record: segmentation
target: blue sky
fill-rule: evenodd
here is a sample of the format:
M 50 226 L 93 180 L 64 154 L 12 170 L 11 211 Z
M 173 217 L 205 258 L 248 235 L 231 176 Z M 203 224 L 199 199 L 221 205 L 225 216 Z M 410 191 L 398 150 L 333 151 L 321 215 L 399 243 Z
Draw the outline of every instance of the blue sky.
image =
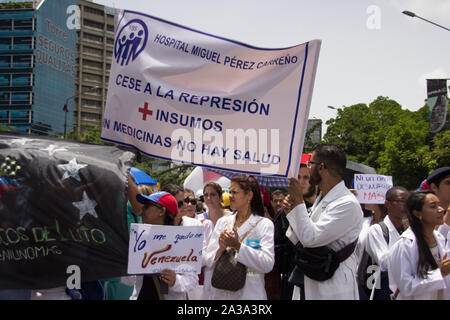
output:
M 426 78 L 450 78 L 450 32 L 416 18 L 412 18 L 402 14 L 402 10 L 409 10 L 422 17 L 450 28 L 450 0 L 319 0 L 315 1 L 293 0 L 233 0 L 223 1 L 201 0 L 167 0 L 163 1 L 145 0 L 95 0 L 94 2 L 121 9 L 130 9 L 148 14 L 208 33 L 260 47 L 277 48 L 291 46 L 315 39 L 322 39 L 322 44 L 310 112 L 310 118 L 319 118 L 325 121 L 336 115 L 336 111 L 328 108 L 328 105 L 339 107 L 352 105 L 358 103 L 371 103 L 378 95 L 387 96 L 401 104 L 403 108 L 414 111 L 423 106 L 426 95 Z

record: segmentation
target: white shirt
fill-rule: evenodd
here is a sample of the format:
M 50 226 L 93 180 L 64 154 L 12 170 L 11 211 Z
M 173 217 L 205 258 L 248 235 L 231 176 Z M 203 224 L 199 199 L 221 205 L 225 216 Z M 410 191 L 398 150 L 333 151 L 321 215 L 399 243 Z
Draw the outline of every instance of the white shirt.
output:
M 388 267 L 388 262 L 389 250 L 393 245 L 400 237 L 400 235 L 388 216 L 386 216 L 383 221 L 386 225 L 388 229 L 389 233 L 389 244 L 387 244 L 383 234 L 381 226 L 379 224 L 375 224 L 370 227 L 368 233 L 368 237 L 366 245 L 366 249 L 372 259 L 372 262 L 376 263 L 380 268 L 382 272 L 387 271 Z
M 442 291 L 444 299 L 450 299 L 450 276 L 443 277 L 439 268 L 431 271 L 425 279 L 420 276 L 417 271 L 418 267 L 419 253 L 415 235 L 411 228 L 408 228 L 400 237 L 398 241 L 391 248 L 389 254 L 388 265 L 389 283 L 391 291 L 395 293 L 399 288 L 398 300 L 430 300 L 437 299 Z M 434 230 L 433 235 L 437 242 L 439 250 L 440 257 L 444 256 L 446 252 L 450 255 L 450 253 L 445 249 L 446 241 L 442 235 L 438 232 Z
M 275 259 L 274 248 L 274 226 L 271 220 L 252 214 L 237 231 L 240 238 L 248 231 L 253 228 L 246 238 L 242 242 L 240 249 L 236 256 L 236 260 L 247 266 L 248 268 L 245 286 L 241 289 L 235 292 L 217 289 L 211 286 L 209 299 L 214 300 L 267 300 L 265 288 L 264 274 L 270 272 L 273 268 Z M 215 258 L 219 245 L 219 237 L 222 232 L 227 226 L 227 219 L 231 229 L 235 224 L 236 214 L 222 217 L 217 222 L 205 256 L 206 265 L 214 269 Z M 248 245 L 246 239 L 259 240 L 260 249 L 255 249 Z M 205 277 L 205 283 L 208 278 Z M 259 220 L 261 221 L 256 225 Z
M 331 189 L 323 199 L 321 195 L 317 198 L 311 210 L 311 217 L 309 217 L 306 207 L 304 203 L 295 207 L 287 216 L 290 225 L 285 235 L 295 244 L 300 241 L 304 247 L 317 247 L 326 245 L 333 250 L 338 251 L 353 242 L 358 238 L 362 228 L 363 214 L 362 210 L 358 201 L 355 197 L 345 186 L 343 180 Z M 305 276 L 305 297 L 307 300 L 330 299 L 359 299 L 358 287 L 356 279 L 358 259 L 354 252 L 350 257 L 341 263 L 332 278 L 328 280 L 319 282 Z

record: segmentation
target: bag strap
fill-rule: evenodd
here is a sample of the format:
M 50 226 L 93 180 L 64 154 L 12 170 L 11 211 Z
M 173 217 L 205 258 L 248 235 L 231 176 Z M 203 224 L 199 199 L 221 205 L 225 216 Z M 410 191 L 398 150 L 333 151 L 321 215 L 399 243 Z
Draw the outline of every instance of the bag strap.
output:
M 398 296 L 399 292 L 399 289 L 397 288 L 393 296 L 392 295 L 392 300 L 396 300 Z
M 263 218 L 259 219 L 261 220 L 257 220 L 259 221 L 249 230 L 241 237 L 239 237 L 239 241 L 242 242 L 247 236 L 259 223 L 259 222 L 263 220 Z
M 383 236 L 387 244 L 388 246 L 389 244 L 389 231 L 387 225 L 383 222 L 385 221 L 380 221 L 379 224 L 382 230 L 383 234 Z
M 356 239 L 356 240 L 345 247 L 337 252 L 336 255 L 337 258 L 339 262 L 340 263 L 344 261 L 353 253 L 357 243 L 358 239 Z

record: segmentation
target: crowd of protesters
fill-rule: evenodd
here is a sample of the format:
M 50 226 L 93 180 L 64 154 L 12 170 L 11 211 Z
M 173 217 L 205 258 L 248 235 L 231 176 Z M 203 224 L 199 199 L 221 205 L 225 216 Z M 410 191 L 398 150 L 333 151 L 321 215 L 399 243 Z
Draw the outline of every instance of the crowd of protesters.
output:
M 180 295 L 131 295 L 131 299 L 179 299 L 202 300 L 215 299 L 298 300 L 321 299 L 387 300 L 404 299 L 450 299 L 450 277 L 449 240 L 450 218 L 448 212 L 450 201 L 450 166 L 436 169 L 416 190 L 410 191 L 400 186 L 395 186 L 386 193 L 384 204 L 360 204 L 355 196 L 357 191 L 346 188 L 343 178 L 346 162 L 345 153 L 335 145 L 326 144 L 317 147 L 311 155 L 303 155 L 297 179 L 291 179 L 288 190 L 272 190 L 271 194 L 259 184 L 253 176 L 239 175 L 232 178 L 229 192 L 224 192 L 219 184 L 212 182 L 205 184 L 204 188 L 196 193 L 177 186 L 163 186 L 162 190 L 173 196 L 174 222 L 187 216 L 205 227 L 205 237 L 201 275 L 161 274 L 158 279 L 169 286 L 169 292 L 182 290 Z M 236 291 L 215 287 L 211 281 L 217 261 L 226 251 L 232 249 L 235 260 L 246 267 L 247 272 L 244 286 Z M 335 253 L 337 262 L 331 275 L 321 278 L 323 272 L 310 261 L 310 267 L 305 268 L 298 261 L 303 257 L 308 258 L 311 251 L 319 255 L 324 250 Z M 157 195 L 137 195 L 138 199 L 146 206 L 156 206 L 160 213 L 164 204 L 158 206 Z M 184 284 L 183 277 L 190 277 L 189 286 Z M 142 210 L 142 217 L 146 217 L 146 210 Z M 177 223 L 175 225 L 196 225 L 192 224 Z M 152 291 L 159 292 L 154 285 Z
M 203 226 L 204 234 L 201 274 L 189 273 L 179 274 L 169 269 L 150 275 L 133 275 L 99 281 L 104 299 L 159 300 L 167 299 L 186 300 L 293 300 L 344 299 L 351 300 L 450 299 L 450 213 L 450 167 L 443 167 L 436 170 L 414 190 L 409 191 L 401 186 L 395 186 L 388 190 L 383 204 L 360 204 L 357 199 L 357 191 L 346 188 L 343 178 L 346 165 L 346 155 L 338 146 L 330 144 L 318 145 L 311 155 L 303 155 L 297 179 L 292 178 L 288 189 L 269 191 L 259 185 L 254 176 L 238 175 L 232 178 L 229 190 L 224 191 L 220 185 L 214 182 L 205 183 L 203 190 L 194 191 L 171 184 L 163 186 L 156 192 L 146 185 L 147 174 L 134 168 L 129 172 L 127 213 L 128 227 L 132 223 L 183 226 Z M 225 254 L 231 255 L 246 271 L 242 285 L 239 289 L 225 289 L 214 283 L 213 278 L 219 259 Z M 45 290 L 32 290 L 30 299 L 74 299 L 64 287 Z

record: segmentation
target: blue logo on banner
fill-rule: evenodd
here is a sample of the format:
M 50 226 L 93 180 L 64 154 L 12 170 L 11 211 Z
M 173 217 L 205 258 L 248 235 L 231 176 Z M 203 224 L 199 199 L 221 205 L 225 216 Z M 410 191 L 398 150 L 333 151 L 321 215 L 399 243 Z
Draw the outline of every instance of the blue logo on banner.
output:
M 148 38 L 148 29 L 145 23 L 138 19 L 134 19 L 129 21 L 126 25 L 122 27 L 115 40 L 114 55 L 116 62 L 122 66 L 127 65 L 130 61 L 134 61 L 139 54 L 143 51 L 146 45 Z

